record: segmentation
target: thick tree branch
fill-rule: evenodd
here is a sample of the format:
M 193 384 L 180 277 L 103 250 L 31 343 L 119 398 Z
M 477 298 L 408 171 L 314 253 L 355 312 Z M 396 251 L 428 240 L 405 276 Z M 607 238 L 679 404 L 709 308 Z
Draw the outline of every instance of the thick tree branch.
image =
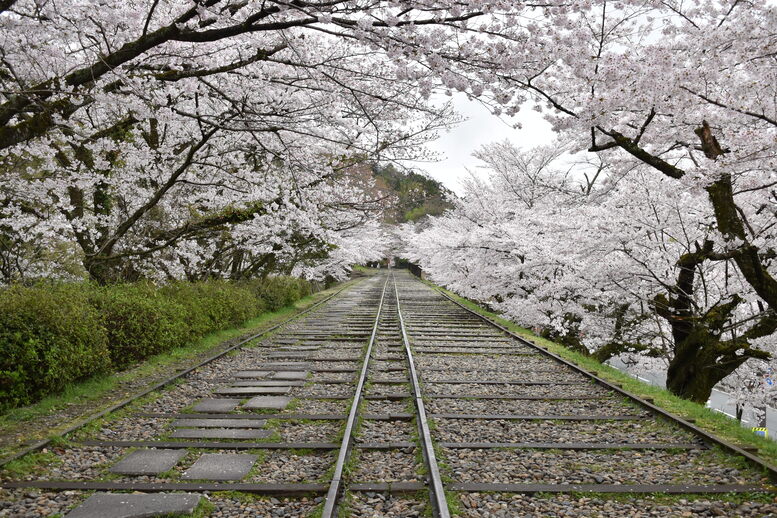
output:
M 100 249 L 92 256 L 105 255 L 110 255 L 114 246 L 147 212 L 157 205 L 162 198 L 176 183 L 180 176 L 184 174 L 192 163 L 196 155 L 206 144 L 214 134 L 219 130 L 212 128 L 195 144 L 190 147 L 185 158 L 179 167 L 173 172 L 165 183 L 140 207 L 117 227 L 116 230 L 111 237 L 101 244 Z
M 685 175 L 685 171 L 650 153 L 641 147 L 633 140 L 625 136 L 616 130 L 606 131 L 597 126 L 598 130 L 612 138 L 613 142 L 633 156 L 645 163 L 653 167 L 669 177 L 677 179 L 681 178 Z
M 681 89 L 713 105 L 739 113 L 761 120 L 769 124 L 777 127 L 777 120 L 769 117 L 762 113 L 757 113 L 749 110 L 745 110 L 733 107 L 722 102 L 718 101 L 696 92 L 684 86 L 680 86 Z
M 210 69 L 194 70 L 172 70 L 156 73 L 154 78 L 164 81 L 177 81 L 185 78 L 198 77 L 203 77 L 233 71 L 259 61 L 263 61 L 280 51 L 288 47 L 288 43 L 282 43 L 269 50 L 259 49 L 252 57 L 234 62 L 223 66 Z

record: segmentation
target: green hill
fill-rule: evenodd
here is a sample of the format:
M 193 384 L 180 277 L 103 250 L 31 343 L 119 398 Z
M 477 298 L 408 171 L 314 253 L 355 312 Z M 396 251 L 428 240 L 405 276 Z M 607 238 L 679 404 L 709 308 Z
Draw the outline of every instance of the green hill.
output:
M 390 223 L 402 223 L 410 221 L 417 221 L 427 215 L 439 215 L 453 207 L 451 201 L 455 195 L 438 181 L 426 175 L 412 171 L 402 171 L 390 164 L 373 163 L 372 168 L 372 174 L 380 190 L 390 193 L 395 197 L 394 201 L 385 213 L 385 222 Z

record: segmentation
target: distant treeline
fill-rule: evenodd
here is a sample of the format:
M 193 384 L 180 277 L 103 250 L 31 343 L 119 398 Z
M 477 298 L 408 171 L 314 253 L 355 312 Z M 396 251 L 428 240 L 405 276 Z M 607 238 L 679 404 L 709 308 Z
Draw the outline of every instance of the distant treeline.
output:
M 439 215 L 453 207 L 451 200 L 455 195 L 438 181 L 428 176 L 411 171 L 401 171 L 390 164 L 384 165 L 375 163 L 372 168 L 372 172 L 380 187 L 390 191 L 397 196 L 398 200 L 392 210 L 387 211 L 386 218 L 388 223 L 401 223 L 418 220 L 427 215 Z

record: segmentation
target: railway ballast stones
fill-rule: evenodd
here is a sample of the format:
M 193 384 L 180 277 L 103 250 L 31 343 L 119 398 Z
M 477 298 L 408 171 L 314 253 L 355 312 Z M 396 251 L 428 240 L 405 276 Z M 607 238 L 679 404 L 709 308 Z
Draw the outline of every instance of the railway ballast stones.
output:
M 162 513 L 197 513 L 221 518 L 331 516 L 378 517 L 450 516 L 452 503 L 463 517 L 632 516 L 777 516 L 773 492 L 774 471 L 651 408 L 481 318 L 404 272 L 384 273 L 359 281 L 271 334 L 245 344 L 190 371 L 175 384 L 73 433 L 25 472 L 1 472 L 0 518 L 48 516 L 58 513 L 74 518 L 150 516 Z

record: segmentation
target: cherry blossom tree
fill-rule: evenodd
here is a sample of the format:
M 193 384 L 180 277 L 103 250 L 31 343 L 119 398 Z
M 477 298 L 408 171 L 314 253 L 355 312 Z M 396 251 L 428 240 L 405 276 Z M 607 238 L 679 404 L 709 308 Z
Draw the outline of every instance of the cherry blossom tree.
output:
M 530 98 L 543 110 L 557 132 L 572 143 L 574 150 L 600 154 L 620 174 L 639 170 L 639 184 L 619 203 L 635 214 L 620 219 L 617 210 L 603 221 L 603 206 L 578 216 L 575 248 L 586 249 L 590 221 L 598 221 L 613 234 L 600 245 L 612 251 L 621 238 L 619 255 L 641 264 L 645 274 L 624 276 L 621 267 L 612 268 L 604 278 L 637 292 L 641 313 L 660 317 L 655 326 L 669 332 L 671 351 L 668 368 L 668 387 L 678 395 L 699 401 L 706 400 L 712 387 L 751 358 L 768 358 L 765 344 L 773 343 L 777 322 L 777 284 L 773 274 L 777 116 L 775 62 L 777 10 L 762 2 L 617 2 L 598 0 L 592 2 L 550 3 L 537 10 L 522 25 L 530 34 L 522 48 L 505 47 L 513 62 L 496 75 L 516 92 L 500 100 L 511 111 Z M 569 279 L 565 301 L 581 297 L 590 308 L 600 311 L 607 291 L 588 293 L 575 272 Z M 551 267 L 543 279 L 555 281 L 566 264 L 561 257 L 542 257 Z M 581 314 L 553 312 L 571 320 L 580 331 L 591 332 Z M 656 220 L 650 223 L 642 209 L 654 207 Z M 555 226 L 539 222 L 544 232 L 556 232 Z M 642 290 L 644 282 L 661 288 Z
M 565 47 L 530 78 L 513 78 L 550 104 L 556 129 L 575 138 L 592 152 L 625 156 L 674 181 L 676 191 L 704 192 L 714 232 L 696 237 L 691 247 L 676 260 L 676 280 L 651 301 L 657 313 L 670 325 L 675 346 L 667 385 L 675 393 L 698 400 L 706 399 L 707 389 L 698 392 L 698 378 L 711 378 L 701 386 L 712 386 L 748 358 L 765 356 L 749 346 L 752 340 L 769 336 L 776 330 L 777 284 L 772 274 L 774 205 L 775 141 L 777 114 L 773 100 L 776 86 L 774 61 L 777 44 L 773 28 L 777 19 L 775 9 L 760 3 L 717 2 L 644 4 L 599 2 L 564 12 L 547 12 L 546 36 L 564 40 L 574 38 L 575 46 Z M 720 269 L 710 262 L 735 266 L 744 287 L 728 291 L 711 307 L 700 313 L 694 306 L 696 291 L 707 285 L 695 282 L 702 271 Z M 734 338 L 722 339 L 742 317 L 751 324 Z
M 477 152 L 490 171 L 487 179 L 474 178 L 465 185 L 466 192 L 453 212 L 433 220 L 423 229 L 406 228 L 405 254 L 438 281 L 464 295 L 487 303 L 511 318 L 577 350 L 595 355 L 602 362 L 617 355 L 630 363 L 656 366 L 656 360 L 667 370 L 669 389 L 697 401 L 706 401 L 713 387 L 750 359 L 767 359 L 774 350 L 774 329 L 761 324 L 770 314 L 732 261 L 703 261 L 688 271 L 682 265 L 688 256 L 698 253 L 698 246 L 718 238 L 713 209 L 703 190 L 688 192 L 677 189 L 673 179 L 654 175 L 645 165 L 601 163 L 572 176 L 552 161 L 556 146 L 524 151 L 502 144 L 486 146 Z M 683 356 L 690 342 L 678 340 L 663 300 L 681 295 L 686 297 L 687 317 L 701 336 L 693 360 Z M 686 361 L 695 361 L 696 373 L 686 368 Z
M 543 111 L 570 152 L 589 152 L 591 165 L 578 172 L 552 170 L 557 148 L 525 154 L 497 144 L 480 151 L 494 173 L 488 181 L 472 179 L 458 208 L 407 239 L 409 253 L 437 277 L 465 294 L 488 302 L 603 358 L 618 354 L 649 355 L 668 362 L 669 389 L 684 397 L 703 401 L 712 387 L 751 359 L 765 359 L 777 324 L 777 282 L 773 273 L 777 159 L 776 10 L 762 2 L 701 0 L 691 1 L 582 0 L 523 3 L 479 0 L 350 2 L 228 0 L 95 2 L 80 0 L 7 0 L 0 3 L 0 268 L 5 279 L 45 272 L 54 248 L 61 257 L 77 256 L 90 276 L 102 283 L 144 277 L 247 276 L 287 270 L 316 277 L 346 271 L 348 261 L 368 260 L 389 246 L 366 189 L 353 178 L 354 165 L 369 160 L 399 161 L 424 155 L 424 144 L 453 121 L 448 107 L 435 108 L 426 101 L 434 91 L 461 91 L 510 116 L 530 103 Z
M 355 206 L 362 201 L 343 173 L 355 162 L 367 159 L 404 159 L 417 157 L 425 140 L 451 120 L 448 108 L 431 108 L 424 100 L 438 81 L 442 67 L 429 67 L 428 60 L 455 63 L 455 58 L 438 56 L 441 45 L 457 50 L 463 43 L 455 35 L 457 25 L 484 14 L 481 3 L 408 6 L 403 2 L 361 6 L 347 2 L 301 3 L 205 0 L 200 2 L 127 2 L 95 6 L 92 2 L 19 1 L 3 3 L 0 18 L 3 54 L 0 63 L 0 145 L 3 175 L 10 183 L 4 190 L 4 220 L 54 205 L 66 222 L 54 232 L 78 243 L 86 271 L 99 282 L 133 278 L 150 269 L 178 273 L 209 261 L 192 255 L 221 256 L 211 238 L 238 225 L 277 229 L 268 219 L 302 211 L 307 214 L 283 232 L 295 238 L 269 247 L 275 255 L 294 239 L 303 247 L 316 243 L 317 253 L 328 247 L 315 233 L 338 228 L 318 227 L 326 217 L 308 212 L 318 206 Z M 438 34 L 434 49 L 420 27 L 427 27 Z M 248 255 L 269 257 L 264 247 Z M 208 242 L 204 255 L 193 250 Z M 277 242 L 283 234 L 270 232 Z
M 769 361 L 748 361 L 721 382 L 719 388 L 729 394 L 736 405 L 736 417 L 741 420 L 746 410 L 750 411 L 749 416 L 756 426 L 766 426 L 766 408 L 770 406 L 774 408 L 777 397 L 777 361 L 773 358 Z M 768 343 L 765 347 L 769 347 Z

